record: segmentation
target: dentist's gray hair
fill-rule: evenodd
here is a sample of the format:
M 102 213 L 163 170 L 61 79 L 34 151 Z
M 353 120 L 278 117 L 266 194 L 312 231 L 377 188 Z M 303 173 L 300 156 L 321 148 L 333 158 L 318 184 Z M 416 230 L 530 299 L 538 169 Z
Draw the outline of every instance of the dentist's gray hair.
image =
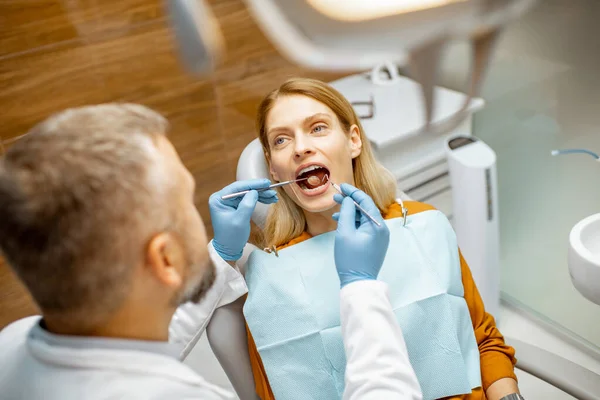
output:
M 11 267 L 29 290 L 45 317 L 53 318 L 54 323 L 81 328 L 100 323 L 124 301 L 128 291 L 133 270 L 144 257 L 143 251 L 151 235 L 168 223 L 164 194 L 167 178 L 163 177 L 162 158 L 156 146 L 158 138 L 168 131 L 168 123 L 161 115 L 143 106 L 132 104 L 104 104 L 70 109 L 54 115 L 37 125 L 10 147 L 0 161 L 0 249 Z

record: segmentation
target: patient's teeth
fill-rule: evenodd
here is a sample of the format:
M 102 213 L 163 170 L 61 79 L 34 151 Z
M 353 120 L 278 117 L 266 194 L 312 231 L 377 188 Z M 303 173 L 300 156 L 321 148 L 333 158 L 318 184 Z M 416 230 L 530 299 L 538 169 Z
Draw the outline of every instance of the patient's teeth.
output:
M 302 174 L 316 169 L 323 168 L 323 167 L 316 165 L 312 165 L 310 166 L 305 168 L 301 170 L 298 174 L 298 176 L 302 175 Z

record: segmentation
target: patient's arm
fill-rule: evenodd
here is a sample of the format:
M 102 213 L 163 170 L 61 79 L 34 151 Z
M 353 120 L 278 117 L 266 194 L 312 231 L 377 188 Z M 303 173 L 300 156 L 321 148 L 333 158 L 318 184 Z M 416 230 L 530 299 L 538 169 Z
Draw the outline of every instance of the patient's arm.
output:
M 511 378 L 503 378 L 493 383 L 487 390 L 486 393 L 486 398 L 489 400 L 499 400 L 507 395 L 515 393 L 519 393 L 517 382 Z
M 515 352 L 513 348 L 505 344 L 503 336 L 496 326 L 494 317 L 485 311 L 483 302 L 474 281 L 470 270 L 461 253 L 460 255 L 461 269 L 465 300 L 468 306 L 480 354 L 482 386 L 489 400 L 496 400 L 507 394 L 518 393 L 517 379 L 513 369 L 516 363 Z M 501 397 L 494 397 L 501 394 Z

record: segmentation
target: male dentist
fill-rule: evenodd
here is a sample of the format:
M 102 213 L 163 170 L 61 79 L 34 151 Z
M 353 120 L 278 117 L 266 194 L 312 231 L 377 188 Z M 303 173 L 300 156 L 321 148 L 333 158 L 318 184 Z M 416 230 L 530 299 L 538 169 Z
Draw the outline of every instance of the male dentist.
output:
M 177 307 L 184 302 L 200 302 L 210 310 L 232 301 L 223 295 L 227 284 L 244 288 L 243 278 L 210 261 L 216 252 L 208 242 L 202 221 L 193 203 L 195 183 L 166 136 L 169 124 L 162 116 L 143 106 L 131 104 L 105 104 L 66 110 L 43 121 L 12 146 L 0 161 L 0 248 L 6 260 L 31 293 L 42 313 L 42 317 L 30 317 L 13 323 L 0 332 L 0 386 L 3 400 L 42 399 L 48 400 L 117 398 L 138 399 L 230 399 L 233 395 L 203 379 L 179 360 L 180 349 L 168 343 L 169 324 Z M 343 330 L 349 358 L 346 399 L 419 399 L 421 395 L 406 353 L 402 336 L 380 283 L 374 282 L 387 248 L 387 231 L 349 224 L 355 213 L 352 203 L 344 199 L 335 247 L 345 254 L 335 258 L 342 283 Z M 275 202 L 274 193 L 263 192 L 261 200 L 254 190 L 241 201 L 253 208 L 258 201 Z M 371 206 L 368 199 L 357 192 L 349 194 L 364 207 Z M 370 249 L 362 254 L 359 245 Z

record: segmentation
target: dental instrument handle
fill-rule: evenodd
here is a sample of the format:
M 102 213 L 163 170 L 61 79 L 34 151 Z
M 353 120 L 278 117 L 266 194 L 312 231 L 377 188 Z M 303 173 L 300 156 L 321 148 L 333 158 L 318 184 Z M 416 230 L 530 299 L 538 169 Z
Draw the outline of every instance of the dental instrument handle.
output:
M 270 185 L 269 187 L 261 189 L 257 189 L 258 192 L 260 192 L 287 185 L 289 184 L 308 179 L 309 178 L 301 178 L 303 179 L 285 181 Z M 252 190 L 244 190 L 246 191 L 242 191 L 229 194 L 221 197 L 221 199 L 225 200 L 242 196 L 250 192 Z
M 353 200 L 354 203 L 357 208 L 358 209 L 374 223 L 378 226 L 381 226 L 381 224 L 376 220 L 365 210 L 355 201 Z
M 361 213 L 367 217 L 374 223 L 378 226 L 382 225 L 376 220 L 363 208 L 355 201 L 353 199 L 353 202 L 358 210 L 362 212 Z M 330 181 L 335 190 L 337 190 L 340 194 L 344 195 L 340 187 L 336 184 Z

